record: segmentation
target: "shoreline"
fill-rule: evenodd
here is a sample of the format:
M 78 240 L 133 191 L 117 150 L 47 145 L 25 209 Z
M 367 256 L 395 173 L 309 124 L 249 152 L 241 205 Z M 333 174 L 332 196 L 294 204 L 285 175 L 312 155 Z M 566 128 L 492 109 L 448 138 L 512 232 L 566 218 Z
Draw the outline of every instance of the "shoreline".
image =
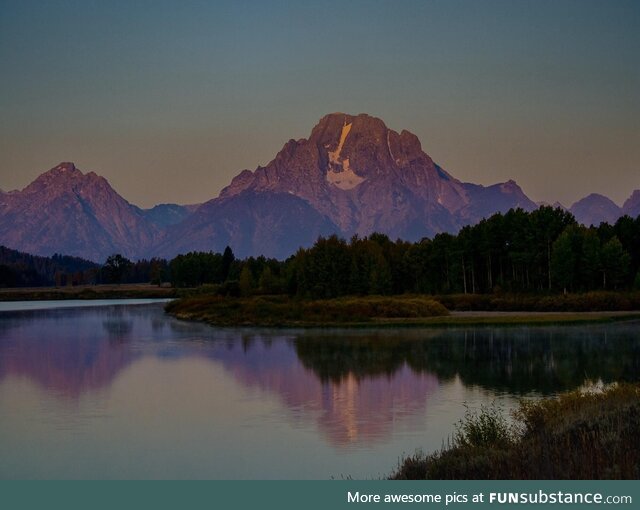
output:
M 298 321 L 267 323 L 239 322 L 234 324 L 220 323 L 194 317 L 187 314 L 177 314 L 166 312 L 171 316 L 182 321 L 203 323 L 213 327 L 228 328 L 244 328 L 305 329 L 355 329 L 378 328 L 441 328 L 475 326 L 499 326 L 503 327 L 599 324 L 640 321 L 640 311 L 635 312 L 530 312 L 537 315 L 529 315 L 525 312 L 503 312 L 511 315 L 484 317 L 480 311 L 477 315 L 471 315 L 477 312 L 464 312 L 470 315 L 462 317 L 454 315 L 443 317 L 416 319 L 372 319 L 368 321 L 346 322 L 328 321 L 324 322 Z
M 556 397 L 549 397 L 534 401 L 521 401 L 518 409 L 511 413 L 514 422 L 510 423 L 506 414 L 497 407 L 484 408 L 477 412 L 467 412 L 464 419 L 456 424 L 449 443 L 429 454 L 418 452 L 411 456 L 405 456 L 387 478 L 394 480 L 485 480 L 489 479 L 508 480 L 553 480 L 636 479 L 640 462 L 640 449 L 636 440 L 640 419 L 640 386 L 636 383 L 616 383 L 601 390 L 595 389 L 574 390 Z
M 169 287 L 161 287 L 149 284 L 102 284 L 100 285 L 89 285 L 62 287 L 0 288 L 0 302 L 9 301 L 69 300 L 123 299 L 168 298 L 177 298 L 177 289 Z
M 190 297 L 181 297 L 185 290 L 148 284 L 110 284 L 60 287 L 0 288 L 0 302 L 31 301 L 126 299 L 178 299 L 165 308 L 168 314 L 180 320 L 200 322 L 219 327 L 247 327 L 260 328 L 269 327 L 287 329 L 304 328 L 380 328 L 395 327 L 416 328 L 421 327 L 438 328 L 474 326 L 505 326 L 568 325 L 576 324 L 605 323 L 640 320 L 640 310 L 567 311 L 447 310 L 441 306 L 438 300 L 430 296 L 405 295 L 384 297 L 380 296 L 351 297 L 312 301 L 296 300 L 283 296 L 256 296 L 249 298 L 216 297 L 208 295 L 194 295 Z M 382 316 L 375 316 L 369 308 L 357 314 L 350 311 L 355 305 L 358 309 L 372 302 L 380 302 L 394 307 L 393 311 L 384 310 Z M 414 311 L 412 316 L 403 316 L 403 308 L 417 302 L 426 307 L 430 316 L 421 316 Z M 290 316 L 290 307 L 302 307 L 313 304 L 321 313 L 308 314 L 301 309 L 296 318 Z M 337 308 L 338 319 L 330 315 L 322 316 L 323 309 L 328 307 Z M 269 305 L 268 313 L 256 313 L 256 306 Z M 190 304 L 195 300 L 201 301 L 196 310 L 190 309 Z
M 288 329 L 305 328 L 361 328 L 414 327 L 507 326 L 566 325 L 588 323 L 604 323 L 640 320 L 640 310 L 622 311 L 582 311 L 578 312 L 554 311 L 449 311 L 436 301 L 424 296 L 398 296 L 387 298 L 376 297 L 358 298 L 340 298 L 329 300 L 299 301 L 281 297 L 225 298 L 210 296 L 199 296 L 171 301 L 165 308 L 166 313 L 180 320 L 201 322 L 217 327 L 250 327 L 261 328 L 268 327 Z M 417 301 L 423 308 L 411 308 Z

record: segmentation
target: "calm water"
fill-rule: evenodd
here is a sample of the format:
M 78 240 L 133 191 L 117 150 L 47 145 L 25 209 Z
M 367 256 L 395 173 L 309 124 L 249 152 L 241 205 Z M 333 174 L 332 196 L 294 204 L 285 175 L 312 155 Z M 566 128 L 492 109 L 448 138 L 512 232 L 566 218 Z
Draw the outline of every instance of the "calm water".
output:
M 438 449 L 468 408 L 496 401 L 508 410 L 520 399 L 554 394 L 581 386 L 587 378 L 606 382 L 640 378 L 640 322 L 572 327 L 288 331 L 278 330 L 218 329 L 165 317 L 161 304 L 115 306 L 104 303 L 98 307 L 29 310 L 29 303 L 22 310 L 0 311 L 0 478 L 281 478 L 380 477 L 392 470 L 401 454 Z

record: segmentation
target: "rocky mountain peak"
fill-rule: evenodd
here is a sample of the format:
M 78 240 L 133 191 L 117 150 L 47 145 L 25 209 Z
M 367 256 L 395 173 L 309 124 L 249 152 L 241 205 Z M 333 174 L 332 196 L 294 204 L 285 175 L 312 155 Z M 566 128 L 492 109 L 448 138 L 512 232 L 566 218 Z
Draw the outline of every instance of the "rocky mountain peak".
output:
M 522 192 L 522 190 L 515 180 L 511 179 L 501 184 L 501 190 L 507 193 L 518 193 Z
M 351 115 L 339 111 L 323 116 L 312 130 L 308 139 L 289 140 L 270 163 L 251 172 L 243 170 L 219 196 L 225 200 L 246 193 L 284 193 L 302 198 L 328 218 L 346 235 L 358 234 L 363 236 L 376 230 L 412 239 L 442 231 L 455 231 L 461 223 L 467 223 L 492 212 L 507 210 L 511 207 L 530 209 L 536 207 L 524 194 L 518 185 L 512 181 L 487 188 L 460 182 L 434 163 L 430 156 L 424 152 L 417 136 L 406 129 L 398 132 L 388 128 L 381 119 L 365 114 Z
M 96 185 L 99 187 L 103 187 L 108 184 L 105 179 L 92 172 L 85 174 L 71 162 L 62 162 L 41 175 L 37 178 L 22 191 L 26 193 L 40 193 L 45 192 L 50 193 L 62 192 L 77 188 L 79 186 L 85 187 L 89 185 Z
M 66 172 L 73 173 L 77 173 L 82 174 L 82 172 L 77 168 L 73 162 L 61 162 L 55 167 L 50 171 L 56 171 L 62 173 Z
M 54 253 L 62 253 L 79 256 L 100 262 L 110 254 L 119 252 L 129 257 L 137 256 L 143 247 L 149 246 L 159 233 L 156 226 L 145 220 L 139 209 L 131 205 L 116 192 L 105 179 L 92 172 L 85 174 L 72 163 L 64 162 L 42 174 L 23 190 L 3 196 L 0 218 L 0 243 L 34 254 L 48 256 Z
M 622 210 L 624 214 L 628 215 L 635 218 L 640 215 L 640 189 L 635 189 L 629 198 L 624 202 Z
M 366 114 L 350 115 L 342 113 L 332 113 L 322 118 L 312 131 L 309 141 L 317 148 L 321 172 L 331 189 L 349 191 L 358 187 L 367 180 L 391 175 L 415 162 L 420 162 L 432 168 L 433 162 L 422 150 L 418 136 L 403 129 L 400 134 L 388 128 L 381 119 Z
M 607 197 L 597 193 L 592 193 L 578 201 L 571 206 L 569 210 L 574 216 L 578 222 L 584 225 L 597 225 L 603 221 L 613 224 L 621 216 L 622 212 L 620 207 Z

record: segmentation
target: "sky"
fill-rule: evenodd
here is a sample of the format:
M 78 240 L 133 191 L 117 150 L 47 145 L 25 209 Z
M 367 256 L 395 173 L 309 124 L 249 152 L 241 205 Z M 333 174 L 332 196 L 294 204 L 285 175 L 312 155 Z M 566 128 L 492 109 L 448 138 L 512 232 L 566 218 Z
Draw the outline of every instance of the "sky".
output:
M 82 170 L 104 175 L 124 198 L 145 208 L 162 202 L 197 203 L 213 198 L 241 170 L 267 164 L 289 139 L 306 138 L 322 115 L 335 111 L 375 115 L 396 131 L 406 129 L 418 135 L 424 151 L 457 179 L 487 185 L 514 178 L 532 200 L 569 204 L 592 192 L 605 194 L 620 205 L 640 184 L 640 2 L 616 0 L 324 1 L 68 1 L 0 0 L 0 189 L 20 189 L 60 161 L 73 161 Z

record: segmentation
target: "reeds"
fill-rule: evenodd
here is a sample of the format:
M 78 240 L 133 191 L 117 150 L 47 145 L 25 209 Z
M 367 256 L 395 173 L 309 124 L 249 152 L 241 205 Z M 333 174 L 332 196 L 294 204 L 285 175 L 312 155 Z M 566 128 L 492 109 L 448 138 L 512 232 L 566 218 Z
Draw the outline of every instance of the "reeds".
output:
M 483 409 L 479 414 L 468 414 L 459 425 L 449 445 L 430 455 L 420 453 L 404 459 L 390 478 L 395 479 L 638 479 L 640 475 L 640 385 L 619 384 L 602 391 L 575 391 L 557 398 L 522 402 L 510 424 L 496 408 Z

